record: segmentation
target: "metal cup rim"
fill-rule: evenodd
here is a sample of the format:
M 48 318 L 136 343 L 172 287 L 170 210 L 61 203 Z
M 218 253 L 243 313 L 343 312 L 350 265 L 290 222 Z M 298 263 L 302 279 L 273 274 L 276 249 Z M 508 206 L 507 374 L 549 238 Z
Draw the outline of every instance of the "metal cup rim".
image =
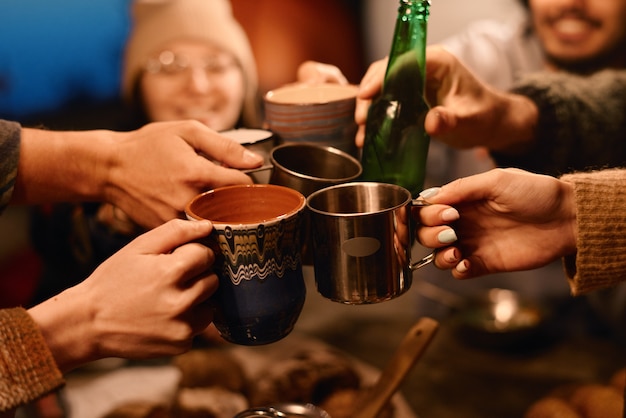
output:
M 312 142 L 302 141 L 304 142 L 292 142 L 279 145 L 273 148 L 270 153 L 270 163 L 274 169 L 278 168 L 288 174 L 297 178 L 324 182 L 345 183 L 356 179 L 362 175 L 362 166 L 358 159 L 357 159 L 348 153 L 330 145 L 319 144 Z M 329 152 L 340 156 L 353 163 L 355 167 L 357 167 L 356 173 L 348 177 L 334 178 L 327 178 L 308 175 L 288 168 L 276 160 L 275 153 L 286 148 L 297 148 L 312 148 Z

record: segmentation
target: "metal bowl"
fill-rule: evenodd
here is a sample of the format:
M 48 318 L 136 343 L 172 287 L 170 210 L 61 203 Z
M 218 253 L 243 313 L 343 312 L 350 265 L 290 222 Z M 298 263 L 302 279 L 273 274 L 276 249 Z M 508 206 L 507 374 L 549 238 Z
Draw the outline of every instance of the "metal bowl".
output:
M 255 408 L 244 411 L 236 415 L 234 418 L 274 417 L 291 418 L 331 418 L 325 411 L 311 404 L 284 403 L 271 406 Z
M 516 291 L 494 288 L 469 299 L 463 308 L 459 309 L 454 319 L 456 329 L 463 340 L 474 345 L 504 348 L 508 347 L 523 348 L 537 344 L 540 340 L 548 314 L 547 310 L 542 304 L 523 298 Z

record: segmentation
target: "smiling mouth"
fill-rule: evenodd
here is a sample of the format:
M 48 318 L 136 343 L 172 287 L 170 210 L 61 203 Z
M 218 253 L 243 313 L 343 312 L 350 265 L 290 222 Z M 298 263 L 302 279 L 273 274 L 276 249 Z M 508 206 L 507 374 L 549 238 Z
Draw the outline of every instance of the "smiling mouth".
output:
M 565 40 L 574 41 L 586 37 L 590 32 L 598 27 L 598 24 L 588 19 L 577 17 L 561 17 L 563 18 L 556 19 L 552 21 L 552 27 L 557 36 Z
M 555 29 L 560 32 L 565 34 L 574 35 L 584 32 L 588 30 L 590 26 L 588 22 L 577 19 L 561 19 L 554 23 Z

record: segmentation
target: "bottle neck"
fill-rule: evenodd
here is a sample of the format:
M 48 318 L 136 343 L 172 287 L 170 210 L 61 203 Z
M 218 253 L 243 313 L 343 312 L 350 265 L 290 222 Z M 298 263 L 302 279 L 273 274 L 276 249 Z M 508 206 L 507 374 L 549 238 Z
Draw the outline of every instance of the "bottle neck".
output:
M 398 12 L 389 59 L 384 81 L 383 92 L 390 88 L 395 90 L 401 89 L 408 79 L 413 78 L 413 82 L 408 85 L 418 84 L 417 88 L 422 90 L 414 93 L 423 93 L 425 74 L 425 59 L 427 28 L 427 23 L 430 11 L 430 0 L 401 0 Z

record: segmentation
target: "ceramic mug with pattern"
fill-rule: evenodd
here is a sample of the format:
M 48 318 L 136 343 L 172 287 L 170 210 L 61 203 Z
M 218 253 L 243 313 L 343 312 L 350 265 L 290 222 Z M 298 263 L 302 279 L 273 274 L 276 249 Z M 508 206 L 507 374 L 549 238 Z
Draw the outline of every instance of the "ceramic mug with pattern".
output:
M 207 239 L 216 256 L 214 270 L 219 278 L 219 288 L 209 301 L 214 309 L 214 324 L 223 337 L 230 342 L 243 345 L 257 345 L 268 344 L 282 339 L 292 331 L 304 304 L 306 289 L 303 277 L 301 255 L 303 220 L 306 201 L 301 193 L 283 186 L 264 184 L 227 186 L 215 189 L 196 196 L 186 207 L 187 218 L 191 220 L 209 219 L 213 224 L 213 231 Z

